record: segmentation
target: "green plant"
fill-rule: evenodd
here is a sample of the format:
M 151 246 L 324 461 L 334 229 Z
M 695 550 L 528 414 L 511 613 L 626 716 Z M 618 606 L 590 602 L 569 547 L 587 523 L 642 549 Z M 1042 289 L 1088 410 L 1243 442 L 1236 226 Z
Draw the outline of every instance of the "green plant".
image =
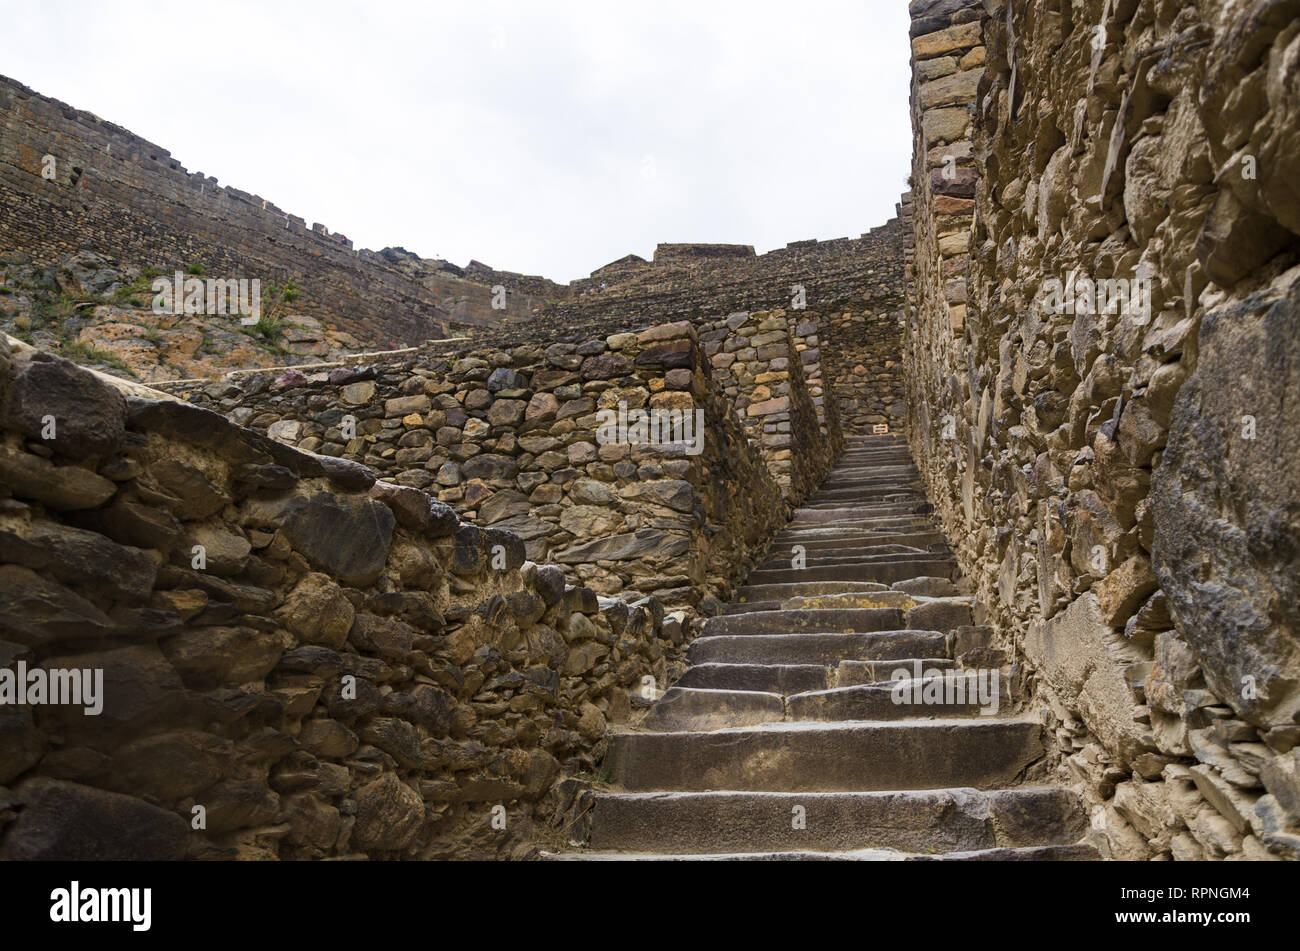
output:
M 144 306 L 138 295 L 145 294 L 152 294 L 151 281 L 157 274 L 151 274 L 149 268 L 131 282 L 116 289 L 107 298 L 112 304 L 123 305 L 129 303 L 133 306 L 140 307 Z
M 135 378 L 136 374 L 121 358 L 112 352 L 99 349 L 77 341 L 65 342 L 60 347 L 61 355 L 79 362 L 85 362 L 105 365 Z
M 205 273 L 203 266 L 196 262 L 189 262 L 185 268 L 185 273 L 188 275 L 202 277 Z
M 58 323 L 76 315 L 78 301 L 69 294 L 61 294 L 53 297 L 47 296 L 36 303 L 35 309 L 38 320 L 37 326 L 41 327 L 54 323 Z
M 278 339 L 282 332 L 282 320 L 263 314 L 255 324 L 245 327 L 245 332 L 252 336 L 256 336 L 268 342 Z
M 283 286 L 269 284 L 261 290 L 261 315 L 256 324 L 251 327 L 252 334 L 269 341 L 276 339 L 281 335 L 283 319 L 288 305 L 296 301 L 300 293 L 300 289 L 293 280 L 289 279 Z

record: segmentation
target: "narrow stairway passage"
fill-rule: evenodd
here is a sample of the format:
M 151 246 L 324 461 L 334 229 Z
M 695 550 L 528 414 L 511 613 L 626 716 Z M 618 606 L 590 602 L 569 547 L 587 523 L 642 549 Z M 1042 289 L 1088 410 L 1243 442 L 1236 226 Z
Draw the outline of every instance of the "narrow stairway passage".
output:
M 953 582 L 958 568 L 945 539 L 929 519 L 925 495 L 905 442 L 897 435 L 847 439 L 845 452 L 821 485 L 771 543 L 768 559 L 753 571 L 724 614 L 706 620 L 688 652 L 691 668 L 654 705 L 638 728 L 613 735 L 604 766 L 611 784 L 582 793 L 570 833 L 572 849 L 544 856 L 553 859 L 1096 859 L 1095 849 L 1080 843 L 1089 823 L 1075 795 L 1041 782 L 1044 736 L 1037 716 L 1014 709 L 1001 653 L 987 647 L 988 629 L 973 626 L 971 603 Z

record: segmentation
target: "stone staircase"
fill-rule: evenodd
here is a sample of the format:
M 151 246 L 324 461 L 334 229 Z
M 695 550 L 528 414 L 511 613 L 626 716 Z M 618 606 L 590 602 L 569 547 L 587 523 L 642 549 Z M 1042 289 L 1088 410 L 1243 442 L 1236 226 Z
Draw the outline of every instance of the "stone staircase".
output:
M 585 790 L 578 798 L 570 831 L 572 850 L 543 855 L 551 859 L 1094 859 L 1094 848 L 1080 843 L 1089 823 L 1074 795 L 1042 783 L 1044 740 L 1038 718 L 1012 708 L 1002 654 L 987 647 L 988 629 L 973 626 L 970 602 L 953 583 L 957 567 L 944 539 L 925 515 L 929 508 L 905 442 L 897 436 L 852 437 L 836 467 L 771 545 L 769 559 L 753 572 L 725 613 L 707 620 L 689 649 L 690 669 L 656 702 L 638 729 L 613 735 L 605 763 L 609 786 Z M 1000 695 L 997 713 L 969 695 L 936 706 L 894 702 L 894 671 L 918 672 L 935 679 L 977 667 L 997 669 Z

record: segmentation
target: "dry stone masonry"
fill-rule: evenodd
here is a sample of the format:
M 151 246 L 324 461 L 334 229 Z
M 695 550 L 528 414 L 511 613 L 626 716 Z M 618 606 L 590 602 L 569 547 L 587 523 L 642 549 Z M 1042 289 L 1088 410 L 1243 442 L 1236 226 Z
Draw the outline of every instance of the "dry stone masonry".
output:
M 1298 176 L 1297 51 L 1300 47 L 1300 5 L 1293 2 L 1176 3 L 1136 0 L 1054 3 L 913 1 L 915 278 L 905 343 L 911 442 L 941 521 L 1003 647 L 1025 664 L 1063 760 L 1058 777 L 1084 794 L 1092 812 L 1091 842 L 1114 859 L 1295 858 L 1300 847 L 1297 592 L 1300 528 L 1297 431 Z
M 418 489 L 382 481 L 358 462 L 299 451 L 188 403 L 134 396 L 66 361 L 30 350 L 0 361 L 3 419 L 0 520 L 0 646 L 5 668 L 102 671 L 101 714 L 63 705 L 0 706 L 0 855 L 9 859 L 443 857 L 523 854 L 559 813 L 551 788 L 560 775 L 592 770 L 602 757 L 608 723 L 627 719 L 644 677 L 670 680 L 685 630 L 654 598 L 630 605 L 566 583 L 562 568 L 529 562 L 519 536 L 470 524 Z M 56 438 L 47 438 L 46 416 L 56 419 Z
M 1004 653 L 987 646 L 991 629 L 974 626 L 970 601 L 953 583 L 955 560 L 928 519 L 920 479 L 901 436 L 855 437 L 823 485 L 774 540 L 768 557 L 720 614 L 705 621 L 689 650 L 690 670 L 658 700 L 638 729 L 615 732 L 606 759 L 607 784 L 586 784 L 573 796 L 569 850 L 547 856 L 559 859 L 691 858 L 921 860 L 1091 859 L 1097 852 L 1081 840 L 1089 824 L 1077 796 L 1043 783 L 1048 770 L 1041 724 L 1001 688 L 1017 680 Z M 923 695 L 925 681 L 946 677 L 963 683 L 962 698 L 928 707 L 909 702 Z M 791 561 L 792 545 L 805 549 L 807 562 Z M 980 679 L 988 690 L 963 692 Z
M 275 367 L 250 353 L 246 369 L 137 386 L 0 335 L 0 858 L 720 858 L 1277 860 L 1300 858 L 1300 336 L 1300 0 L 911 0 L 913 167 L 895 219 L 855 239 L 798 242 L 763 255 L 746 245 L 660 244 L 650 261 L 630 254 L 567 286 L 473 262 L 463 269 L 392 247 L 375 254 L 196 173 L 127 131 L 0 78 L 0 319 L 41 282 L 72 298 L 171 260 L 297 278 L 316 313 Z M 66 300 L 78 328 L 122 321 L 119 302 Z M 504 315 L 486 302 L 492 286 L 508 289 Z
M 425 490 L 475 524 L 510 531 L 524 540 L 529 558 L 566 565 L 574 578 L 602 593 L 654 594 L 674 608 L 724 595 L 788 514 L 780 480 L 790 465 L 791 413 L 770 404 L 765 417 L 778 440 L 748 439 L 711 369 L 692 324 L 678 322 L 582 343 L 472 350 L 445 359 L 426 356 L 374 366 L 253 378 L 244 386 L 222 383 L 174 388 L 246 425 L 300 448 L 361 462 L 397 484 Z M 683 441 L 645 445 L 603 439 L 603 421 L 643 411 L 685 414 L 693 429 Z M 802 395 L 798 442 L 827 467 L 831 456 L 808 399 Z M 782 353 L 789 353 L 785 320 L 781 320 Z

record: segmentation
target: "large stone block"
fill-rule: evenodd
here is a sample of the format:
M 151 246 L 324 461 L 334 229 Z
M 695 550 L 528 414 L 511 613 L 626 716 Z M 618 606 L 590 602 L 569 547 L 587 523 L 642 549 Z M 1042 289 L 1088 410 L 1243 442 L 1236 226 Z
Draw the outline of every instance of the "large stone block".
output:
M 283 527 L 286 537 L 314 566 L 348 584 L 364 585 L 374 582 L 383 571 L 392 539 L 396 520 L 389 507 L 379 502 L 341 498 L 321 492 L 292 506 Z
M 1095 596 L 1086 593 L 1052 619 L 1031 622 L 1025 640 L 1025 653 L 1063 699 L 1079 709 L 1089 728 L 1099 736 L 1121 765 L 1129 763 L 1148 748 L 1134 719 L 1136 702 L 1124 673 L 1125 663 L 1111 652 L 1119 636 L 1105 621 Z
M 1175 401 L 1164 459 L 1153 480 L 1154 568 L 1180 631 L 1199 655 L 1209 687 L 1253 723 L 1271 726 L 1289 725 L 1300 712 L 1300 507 L 1300 406 L 1294 395 L 1300 391 L 1300 272 L 1292 269 L 1271 292 L 1213 310 L 1202 320 L 1199 363 Z
M 116 448 L 124 438 L 127 412 L 125 397 L 109 383 L 68 360 L 40 351 L 31 350 L 12 357 L 10 382 L 0 413 L 7 428 L 15 430 L 34 440 L 42 440 L 62 454 L 74 458 L 102 455 Z
M 23 785 L 19 791 L 26 805 L 0 847 L 0 858 L 11 860 L 78 861 L 130 860 L 163 861 L 183 858 L 189 826 L 180 816 L 133 797 L 64 781 L 40 779 Z

